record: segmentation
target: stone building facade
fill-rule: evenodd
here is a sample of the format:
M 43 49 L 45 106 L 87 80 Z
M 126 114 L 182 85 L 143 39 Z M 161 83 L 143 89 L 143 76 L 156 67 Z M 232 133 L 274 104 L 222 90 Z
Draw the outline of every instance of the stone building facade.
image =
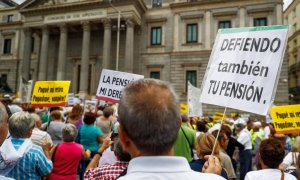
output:
M 289 85 L 290 103 L 293 104 L 299 104 L 300 102 L 300 0 L 294 0 L 284 12 L 284 23 L 290 25 L 289 37 L 288 42 L 288 60 L 289 72 L 288 77 L 289 81 Z
M 113 0 L 111 4 L 106 0 L 28 0 L 19 6 L 12 8 L 0 9 L 0 17 L 13 15 L 13 22 L 4 21 L 0 22 L 0 51 L 0 74 L 6 74 L 9 86 L 15 91 L 17 87 L 18 77 L 22 75 L 23 79 L 46 80 L 72 80 L 70 92 L 94 95 L 97 87 L 102 68 L 115 69 L 122 71 L 131 72 L 167 81 L 173 85 L 182 102 L 186 102 L 187 89 L 186 85 L 188 81 L 200 88 L 204 76 L 216 34 L 219 28 L 227 28 L 270 25 L 282 24 L 283 17 L 282 6 L 282 0 L 234 0 L 230 1 L 224 0 Z M 285 59 L 283 65 L 276 96 L 275 104 L 284 104 L 288 103 L 287 70 L 287 60 Z M 120 40 L 119 53 L 117 53 L 118 11 L 120 12 Z M 221 111 L 222 107 L 204 105 L 204 111 L 212 112 Z M 8 54 L 7 49 L 7 39 L 11 39 L 11 48 Z M 120 60 L 116 61 L 118 55 Z

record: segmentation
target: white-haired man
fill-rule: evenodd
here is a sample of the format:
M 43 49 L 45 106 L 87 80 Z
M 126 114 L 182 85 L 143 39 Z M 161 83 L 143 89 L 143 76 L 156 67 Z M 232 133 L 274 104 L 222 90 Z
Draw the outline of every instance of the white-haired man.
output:
M 52 146 L 53 143 L 52 140 L 50 136 L 47 132 L 40 130 L 40 129 L 42 125 L 42 121 L 40 117 L 40 116 L 35 113 L 31 113 L 30 115 L 32 120 L 35 122 L 35 126 L 32 132 L 31 139 L 33 143 L 39 146 L 43 147 L 43 145 L 45 142 L 49 142 Z
M 53 167 L 52 163 L 50 159 L 50 143 L 45 144 L 43 148 L 33 144 L 30 139 L 31 134 L 35 124 L 31 118 L 29 113 L 25 112 L 15 112 L 9 119 L 9 130 L 11 138 L 5 140 L 0 149 L 2 154 L 0 156 L 2 164 L 1 165 L 0 174 L 3 174 L 7 177 L 18 179 L 39 179 L 43 176 L 48 175 L 51 171 Z

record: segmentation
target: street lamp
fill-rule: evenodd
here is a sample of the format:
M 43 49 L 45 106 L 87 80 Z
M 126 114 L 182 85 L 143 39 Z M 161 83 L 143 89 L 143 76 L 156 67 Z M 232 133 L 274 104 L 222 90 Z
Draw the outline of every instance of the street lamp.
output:
M 118 12 L 118 16 L 117 29 L 117 42 L 116 57 L 116 71 L 118 71 L 119 61 L 119 57 L 120 41 L 120 26 L 121 22 L 120 24 L 121 16 L 121 11 L 120 11 L 117 9 L 116 8 L 111 2 L 113 0 L 109 0 L 109 3 L 112 8 L 116 11 Z

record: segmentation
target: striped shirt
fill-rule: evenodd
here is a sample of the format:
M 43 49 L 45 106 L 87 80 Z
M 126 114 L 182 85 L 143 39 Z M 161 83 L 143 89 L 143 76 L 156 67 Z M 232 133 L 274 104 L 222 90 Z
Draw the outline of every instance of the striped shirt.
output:
M 113 165 L 106 165 L 94 168 L 87 171 L 84 176 L 84 179 L 93 180 L 99 179 L 100 180 L 115 180 L 128 166 L 128 162 L 118 161 Z
M 24 155 L 14 168 L 14 169 L 11 170 L 7 176 L 8 177 L 16 179 L 37 180 L 41 179 L 41 176 L 45 176 L 49 174 L 51 171 L 53 167 L 51 160 L 48 160 L 45 155 L 41 147 L 40 147 L 36 145 L 32 145 L 32 146 Z M 24 141 L 24 139 L 14 139 L 13 137 L 12 141 L 13 145 L 17 149 L 21 146 Z

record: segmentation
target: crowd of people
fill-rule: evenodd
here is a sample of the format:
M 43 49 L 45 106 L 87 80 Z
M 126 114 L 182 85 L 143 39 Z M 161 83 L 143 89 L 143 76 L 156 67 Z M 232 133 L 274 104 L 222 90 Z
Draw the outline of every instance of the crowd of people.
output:
M 189 117 L 185 114 L 180 113 L 179 100 L 173 89 L 167 82 L 151 79 L 143 79 L 129 83 L 122 93 L 122 98 L 118 105 L 107 102 L 105 106 L 99 106 L 96 111 L 84 110 L 82 104 L 77 104 L 71 107 L 34 108 L 13 103 L 11 97 L 4 97 L 0 106 L 0 179 L 48 179 L 52 180 L 99 179 L 107 180 L 116 179 L 124 180 L 145 179 L 174 179 L 178 180 L 201 179 L 236 179 L 247 180 L 274 179 L 289 180 L 300 179 L 300 138 L 296 135 L 287 135 L 277 134 L 272 123 L 267 123 L 265 119 L 253 116 L 243 119 L 236 114 L 231 120 L 227 119 L 223 123 L 217 122 L 207 115 L 200 117 Z

